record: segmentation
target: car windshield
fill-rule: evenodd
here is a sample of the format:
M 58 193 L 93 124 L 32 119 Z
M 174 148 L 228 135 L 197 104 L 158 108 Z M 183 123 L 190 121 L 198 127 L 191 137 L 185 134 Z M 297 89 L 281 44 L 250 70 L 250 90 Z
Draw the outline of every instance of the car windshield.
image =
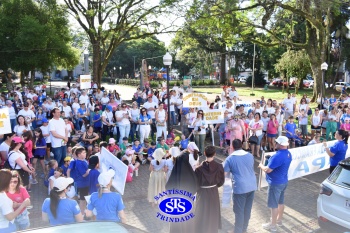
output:
M 346 166 L 339 165 L 337 168 L 331 175 L 328 179 L 329 179 L 329 181 L 344 187 L 349 188 L 350 188 L 350 167 Z

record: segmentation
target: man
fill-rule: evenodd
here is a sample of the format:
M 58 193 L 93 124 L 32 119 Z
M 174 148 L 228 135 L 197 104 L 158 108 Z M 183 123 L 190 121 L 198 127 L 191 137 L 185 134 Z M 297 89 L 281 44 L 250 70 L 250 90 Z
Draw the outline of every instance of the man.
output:
M 285 98 L 282 102 L 282 103 L 284 107 L 285 112 L 284 113 L 285 120 L 288 120 L 290 116 L 293 116 L 294 114 L 294 106 L 295 102 L 294 101 L 291 97 L 291 95 L 289 92 L 287 98 Z
M 147 112 L 147 113 L 152 119 L 152 123 L 153 125 L 151 127 L 151 137 L 153 140 L 154 136 L 155 131 L 156 133 L 156 128 L 154 127 L 155 121 L 155 111 L 158 107 L 158 104 L 154 102 L 153 103 L 152 94 L 151 94 L 149 95 L 148 96 L 148 101 L 143 104 L 143 107 L 146 108 Z
M 64 164 L 64 160 L 66 156 L 66 145 L 68 141 L 68 133 L 65 122 L 62 118 L 60 118 L 61 114 L 59 108 L 54 108 L 52 111 L 53 118 L 49 121 L 49 129 L 50 133 L 51 145 L 52 153 L 54 154 L 54 158 L 58 163 L 59 167 L 60 167 Z
M 75 93 L 77 95 L 79 91 L 76 86 L 76 84 L 73 84 L 71 90 L 71 92 Z
M 32 122 L 35 121 L 35 115 L 33 111 L 29 109 L 29 104 L 28 102 L 24 102 L 23 106 L 24 108 L 18 112 L 17 116 L 21 115 L 25 118 L 26 122 L 30 128 L 31 126 L 32 128 Z
M 292 156 L 288 149 L 289 141 L 287 137 L 283 136 L 279 136 L 276 140 L 278 150 L 268 161 L 267 167 L 260 163 L 259 168 L 266 173 L 266 178 L 268 185 L 268 199 L 267 204 L 271 211 L 271 221 L 267 223 L 262 225 L 263 228 L 272 232 L 277 232 L 277 225 L 281 226 L 284 209 L 284 194 L 288 184 L 288 171 L 292 160 Z
M 84 91 L 83 89 L 82 94 L 79 98 L 79 102 L 81 103 L 85 103 L 86 106 L 88 106 L 89 100 L 89 96 L 87 95 L 85 89 Z
M 255 104 L 254 114 L 257 113 L 261 114 L 260 115 L 260 117 L 261 117 L 264 110 L 265 109 L 261 107 L 261 103 L 258 99 Z
M 254 158 L 252 154 L 243 150 L 242 149 L 242 141 L 238 139 L 234 139 L 232 144 L 234 151 L 226 160 L 224 163 L 224 170 L 226 175 L 230 172 L 232 173 L 233 181 L 233 210 L 235 214 L 235 218 L 234 231 L 230 231 L 233 233 L 241 233 L 246 232 L 251 214 L 252 205 L 253 203 L 255 190 L 257 190 L 256 179 L 254 168 Z

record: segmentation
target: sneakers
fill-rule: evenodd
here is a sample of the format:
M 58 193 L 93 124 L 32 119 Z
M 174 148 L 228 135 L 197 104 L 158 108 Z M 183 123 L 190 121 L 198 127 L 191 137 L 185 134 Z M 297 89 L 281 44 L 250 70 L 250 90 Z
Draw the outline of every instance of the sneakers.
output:
M 133 171 L 135 171 L 135 175 L 137 178 L 138 174 L 138 168 L 137 168 Z
M 143 165 L 146 164 L 147 160 L 145 159 L 143 159 L 142 162 Z
M 263 229 L 267 230 L 271 232 L 277 232 L 277 226 L 272 225 L 270 222 L 268 223 L 262 224 Z
M 278 221 L 277 219 L 276 224 L 276 225 L 280 227 L 283 226 L 282 220 L 280 220 Z M 271 217 L 270 220 L 271 221 L 272 221 Z
M 265 145 L 264 150 L 265 151 L 267 151 L 267 147 Z
M 32 183 L 33 185 L 38 184 L 38 181 L 36 179 L 32 179 L 31 181 L 31 185 Z

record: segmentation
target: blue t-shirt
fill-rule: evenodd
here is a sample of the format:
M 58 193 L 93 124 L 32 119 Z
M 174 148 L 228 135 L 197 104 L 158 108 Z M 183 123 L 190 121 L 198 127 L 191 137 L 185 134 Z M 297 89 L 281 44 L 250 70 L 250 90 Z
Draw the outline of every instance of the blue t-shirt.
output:
M 88 176 L 89 180 L 89 194 L 91 194 L 95 192 L 98 192 L 98 177 L 100 174 L 100 172 L 96 169 L 91 169 Z
M 135 145 L 132 145 L 132 150 L 135 150 L 136 153 L 139 153 L 141 151 L 142 145 L 141 144 L 136 147 Z
M 102 123 L 101 119 L 99 121 L 94 122 L 94 127 L 102 127 Z M 98 118 L 102 118 L 100 117 L 102 116 L 98 113 L 94 115 L 93 119 L 94 121 L 100 119 Z
M 75 173 L 76 178 L 74 180 L 76 184 L 77 188 L 81 188 L 88 187 L 89 185 L 89 181 L 88 176 L 84 177 L 83 176 L 86 172 L 88 169 L 88 164 L 86 160 L 79 160 L 79 159 L 75 161 L 75 166 L 74 170 L 76 170 Z
M 189 137 L 188 139 L 181 140 L 180 143 L 182 149 L 187 149 L 187 147 L 189 143 L 189 139 L 190 141 Z
M 158 148 L 155 147 L 155 148 L 150 147 L 148 150 L 148 157 L 152 157 L 150 158 L 154 159 L 153 155 L 154 151 Z
M 292 156 L 288 149 L 281 149 L 283 150 L 278 150 L 268 161 L 268 167 L 273 170 L 272 172 L 268 173 L 266 173 L 266 179 L 268 184 L 273 185 L 283 184 L 288 183 L 288 171 L 292 160 Z
M 120 222 L 120 219 L 118 215 L 118 212 L 124 209 L 125 207 L 123 203 L 121 195 L 115 192 L 105 193 L 102 194 L 101 198 L 98 197 L 98 193 L 96 192 L 91 194 L 90 201 L 87 206 L 88 210 L 92 211 L 95 207 L 97 213 L 96 218 L 96 220 L 104 220 Z
M 297 127 L 295 123 L 291 123 L 287 122 L 285 126 L 285 130 L 289 131 L 286 134 L 286 137 L 291 138 L 293 138 L 294 133 L 295 135 L 295 130 Z M 292 133 L 292 135 L 290 134 L 291 133 Z M 289 132 L 290 132 L 290 133 L 288 133 Z
M 38 156 L 43 157 L 46 155 L 46 148 L 36 148 L 34 152 L 34 155 Z M 46 146 L 46 143 L 45 138 L 40 138 L 42 139 L 38 139 L 36 142 L 36 147 L 41 147 Z
M 50 177 L 54 175 L 54 173 L 55 169 L 51 168 L 49 171 L 48 177 Z
M 335 98 L 329 98 L 329 102 L 331 105 L 337 101 L 337 99 Z
M 72 160 L 71 161 L 68 168 L 70 169 L 70 177 L 73 178 L 74 181 L 76 178 L 76 174 L 75 176 L 76 172 L 74 168 L 75 168 L 76 159 L 75 161 L 74 159 Z
M 332 157 L 330 157 L 330 166 L 337 166 L 340 161 L 345 159 L 346 152 L 348 148 L 348 145 L 343 142 L 345 141 L 337 141 L 333 146 L 329 148 L 332 153 L 334 153 L 334 156 Z
M 224 172 L 232 172 L 233 192 L 236 194 L 242 194 L 250 192 L 257 190 L 257 185 L 256 178 L 254 170 L 254 158 L 252 154 L 243 150 L 239 150 L 234 152 L 228 157 L 226 159 L 224 163 Z
M 343 113 L 340 119 L 341 123 L 345 123 L 345 118 L 350 118 L 350 115 L 345 113 L 344 115 Z
M 84 115 L 87 111 L 86 107 L 85 109 L 79 108 L 77 112 L 79 113 L 77 114 Z M 89 119 L 89 116 L 84 116 L 88 119 Z M 82 118 L 79 118 L 79 121 L 82 121 Z
M 51 226 L 66 224 L 75 223 L 75 216 L 81 212 L 78 204 L 75 200 L 67 199 L 60 199 L 57 209 L 57 218 L 54 218 L 54 217 L 51 212 L 50 207 L 50 198 L 46 198 L 43 203 L 42 208 L 42 212 L 46 213 L 48 216 L 49 221 Z
M 63 165 L 61 167 L 63 171 L 63 175 L 66 176 L 67 176 L 67 171 L 69 167 L 70 166 L 67 167 Z

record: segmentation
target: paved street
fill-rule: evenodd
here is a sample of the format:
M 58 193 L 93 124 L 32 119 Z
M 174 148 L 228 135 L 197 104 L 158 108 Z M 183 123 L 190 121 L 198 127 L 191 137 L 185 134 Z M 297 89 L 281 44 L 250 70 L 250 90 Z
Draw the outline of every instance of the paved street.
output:
M 316 203 L 320 184 L 328 175 L 328 171 L 324 171 L 309 176 L 290 181 L 286 194 L 286 208 L 283 223 L 283 227 L 279 227 L 279 232 L 286 232 L 291 233 L 296 232 L 300 233 L 315 232 L 321 232 L 317 223 L 316 212 Z M 152 208 L 147 201 L 147 193 L 149 174 L 148 165 L 144 165 L 140 167 L 139 177 L 135 177 L 132 183 L 126 184 L 125 193 L 123 198 L 126 209 L 127 223 L 146 232 L 168 232 L 168 224 L 156 219 L 156 214 L 157 208 Z M 252 215 L 248 230 L 249 233 L 258 232 L 266 232 L 261 228 L 261 224 L 267 222 L 270 216 L 269 210 L 266 205 L 266 196 L 267 191 L 266 188 L 256 192 L 253 206 Z M 43 201 L 47 196 L 47 189 L 43 184 L 43 180 L 39 180 L 39 184 L 32 186 L 31 198 L 33 207 L 30 211 L 31 227 L 40 227 L 45 225 L 41 220 L 41 206 Z M 230 207 L 221 210 L 223 230 L 219 232 L 225 232 L 233 227 L 234 217 L 231 203 Z M 130 99 L 135 90 L 133 87 L 122 86 L 118 86 L 118 92 L 120 92 L 123 99 Z M 217 161 L 222 162 L 225 158 L 219 148 L 218 151 Z M 220 198 L 222 194 L 222 188 L 220 188 Z M 207 143 L 212 142 L 208 138 Z M 259 162 L 256 161 L 256 168 Z M 256 174 L 258 174 L 258 169 L 256 169 Z M 114 88 L 112 85 L 108 88 Z M 201 157 L 202 161 L 205 158 Z

